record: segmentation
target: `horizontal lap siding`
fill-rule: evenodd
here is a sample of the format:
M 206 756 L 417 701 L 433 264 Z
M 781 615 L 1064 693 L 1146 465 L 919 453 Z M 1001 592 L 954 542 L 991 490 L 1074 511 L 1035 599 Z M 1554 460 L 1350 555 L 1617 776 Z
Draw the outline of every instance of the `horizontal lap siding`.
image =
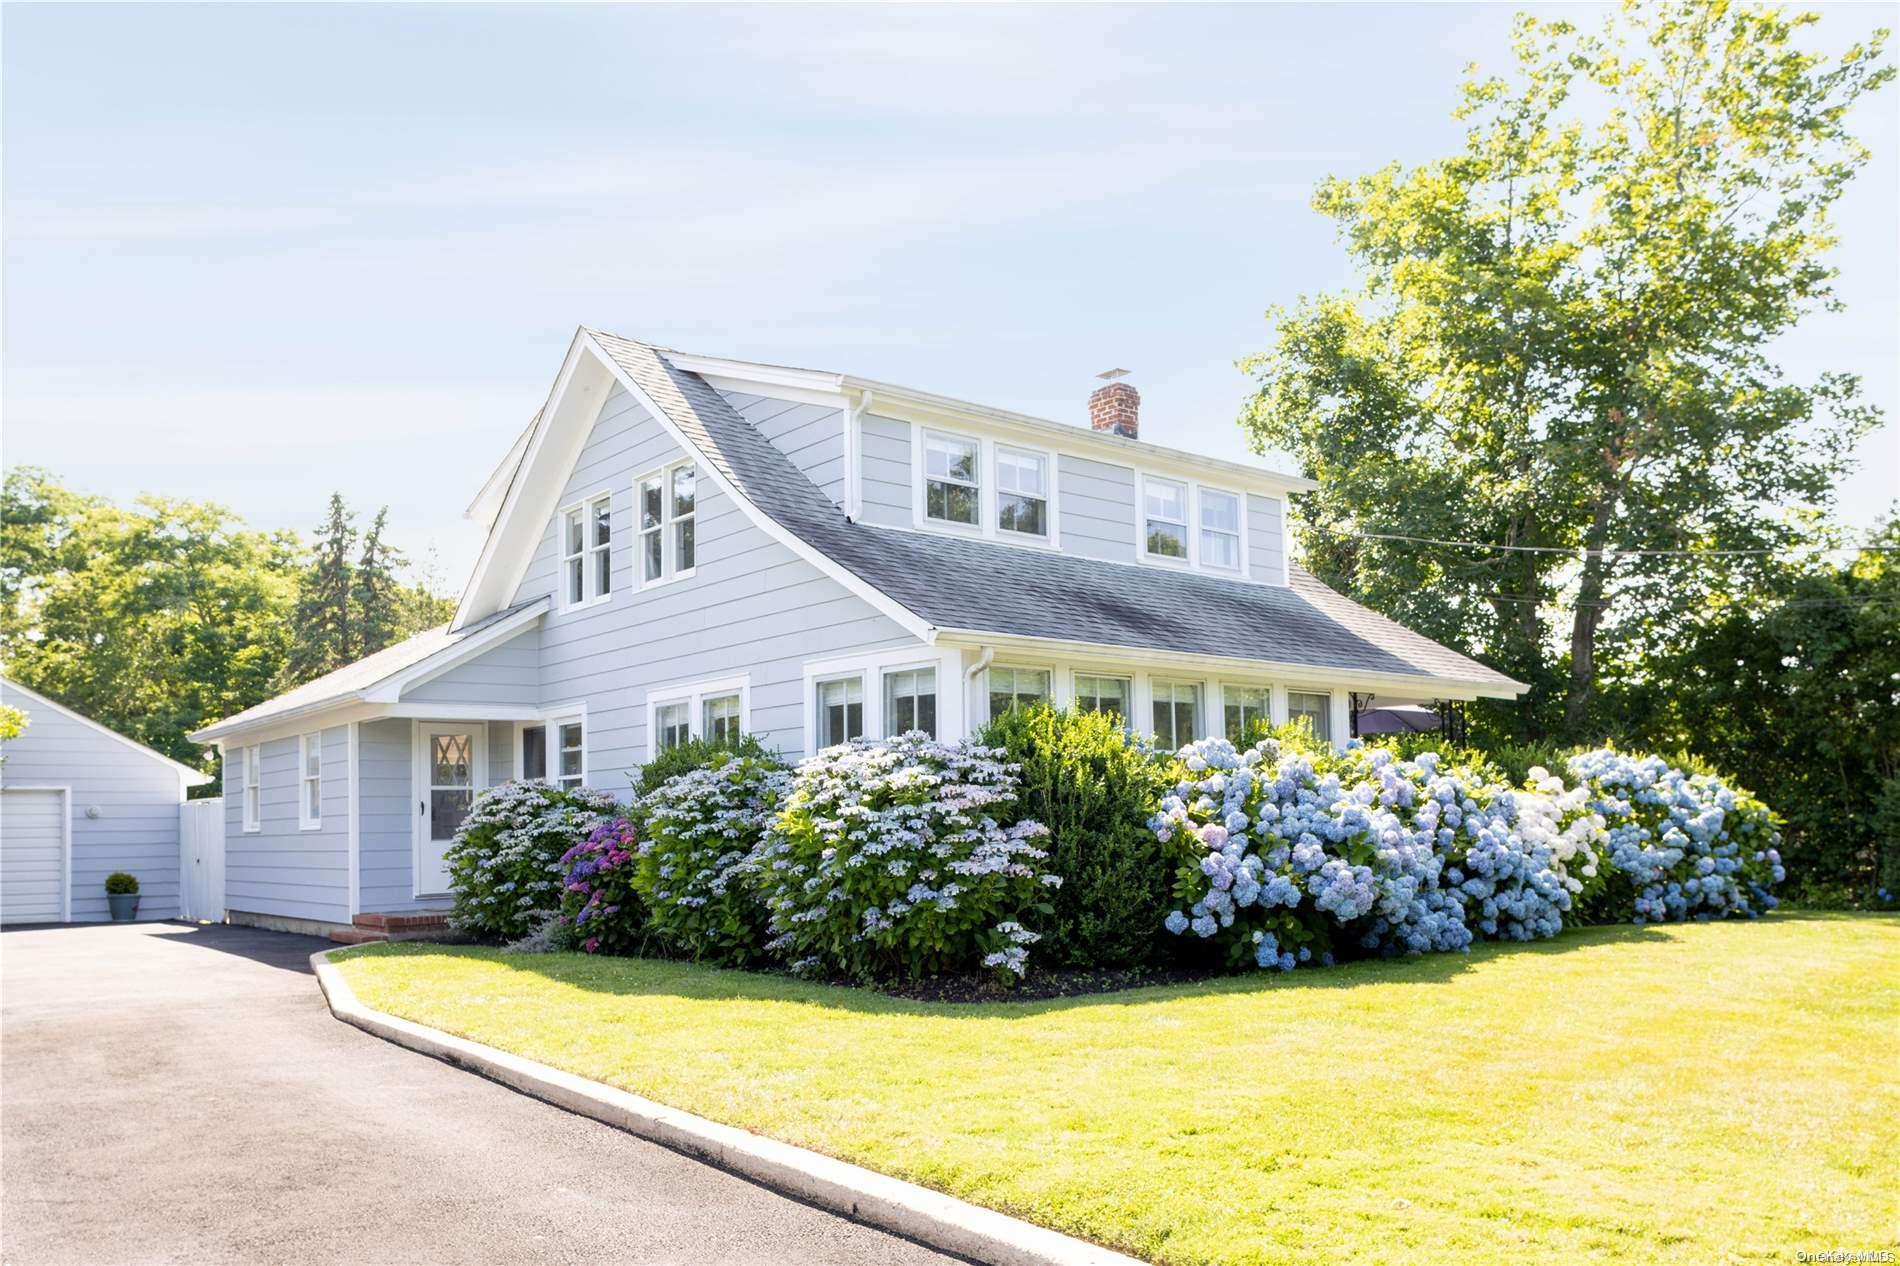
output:
M 358 794 L 360 819 L 359 842 L 360 909 L 367 912 L 395 912 L 441 903 L 417 901 L 414 894 L 414 832 L 418 803 L 412 784 L 412 722 L 406 718 L 361 722 L 358 738 L 359 764 Z
M 1069 553 L 1121 562 L 1136 562 L 1135 472 L 1130 468 L 1064 455 L 1058 457 L 1058 509 L 1062 548 Z
M 1281 533 L 1282 511 L 1280 499 L 1254 494 L 1248 494 L 1249 570 L 1252 579 L 1276 585 L 1285 583 L 1285 543 Z
M 696 574 L 686 580 L 635 589 L 632 479 L 684 456 L 656 421 L 616 387 L 592 435 L 560 504 L 597 489 L 613 489 L 613 597 L 606 603 L 572 610 L 552 609 L 541 626 L 541 705 L 585 704 L 587 718 L 588 784 L 623 797 L 629 792 L 629 772 L 647 759 L 648 694 L 687 682 L 750 674 L 751 730 L 789 756 L 797 754 L 804 740 L 803 671 L 807 660 L 914 642 L 903 630 L 750 521 L 702 470 L 697 484 Z M 558 517 L 550 521 L 514 601 L 525 601 L 556 590 Z
M 890 526 L 908 527 L 913 525 L 911 455 L 911 427 L 906 423 L 868 414 L 861 419 L 862 517 L 865 522 Z
M 180 772 L 155 754 L 149 755 L 0 683 L 0 700 L 27 713 L 30 722 L 21 736 L 6 742 L 0 776 L 8 786 L 50 785 L 72 787 L 71 918 L 76 921 L 102 920 L 110 917 L 103 886 L 106 875 L 121 870 L 134 874 L 141 884 L 140 918 L 175 918 L 178 912 L 179 805 L 184 797 Z
M 321 731 L 321 826 L 309 831 L 300 826 L 299 798 L 302 793 L 299 738 L 295 736 L 266 742 L 260 746 L 260 830 L 248 833 L 243 829 L 244 779 L 241 748 L 232 748 L 227 760 L 225 865 L 227 909 L 338 923 L 348 923 L 348 729 L 341 725 Z
M 470 703 L 533 706 L 539 701 L 540 630 L 531 628 L 437 677 L 402 691 L 402 701 Z
M 793 402 L 735 392 L 721 392 L 727 402 L 790 459 L 835 505 L 843 506 L 845 483 L 842 424 L 842 410 L 815 404 Z

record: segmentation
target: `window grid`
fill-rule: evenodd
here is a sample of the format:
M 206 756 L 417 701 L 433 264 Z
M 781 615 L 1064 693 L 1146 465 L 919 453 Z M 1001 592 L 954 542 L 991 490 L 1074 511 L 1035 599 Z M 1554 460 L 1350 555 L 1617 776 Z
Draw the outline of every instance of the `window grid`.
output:
M 856 675 L 817 682 L 816 688 L 818 713 L 817 746 L 821 748 L 834 746 L 863 736 L 863 677 Z
M 884 675 L 884 728 L 888 736 L 897 736 L 917 729 L 935 738 L 937 731 L 937 714 L 936 671 L 933 667 L 888 671 Z
M 564 547 L 563 552 L 565 583 L 565 601 L 569 606 L 581 604 L 585 599 L 586 579 L 584 553 L 585 532 L 581 509 L 576 508 L 564 511 Z
M 304 829 L 318 829 L 321 825 L 321 735 L 317 734 L 300 736 L 300 826 Z
M 673 538 L 673 565 L 675 576 L 692 572 L 696 564 L 696 468 L 689 464 L 672 469 L 670 476 L 669 524 Z
M 1205 566 L 1224 571 L 1239 571 L 1241 566 L 1241 550 L 1239 497 L 1235 494 L 1203 487 L 1199 491 L 1200 543 L 1200 561 Z
M 643 584 L 656 582 L 662 579 L 664 568 L 664 545 L 663 540 L 664 512 L 662 479 L 657 476 L 639 481 L 636 493 L 641 562 L 641 578 Z
M 243 826 L 246 831 L 255 831 L 261 829 L 261 788 L 260 747 L 252 746 L 243 749 Z
M 591 528 L 590 552 L 593 560 L 592 575 L 594 597 L 604 597 L 611 594 L 612 587 L 611 572 L 612 566 L 611 543 L 611 500 L 604 496 L 590 502 L 589 513 Z
M 925 515 L 929 520 L 967 527 L 980 527 L 981 493 L 979 475 L 981 447 L 975 439 L 925 432 Z
M 741 714 L 741 697 L 737 692 L 707 697 L 703 702 L 702 734 L 708 740 L 716 743 L 727 744 L 735 743 L 740 736 Z
M 1188 558 L 1187 513 L 1188 485 L 1177 481 L 1147 477 L 1142 480 L 1144 519 L 1144 547 L 1148 556 L 1186 562 Z
M 1045 455 L 999 445 L 996 450 L 997 524 L 998 531 L 1045 538 L 1049 535 L 1049 460 Z
M 557 784 L 565 789 L 578 789 L 582 784 L 584 777 L 584 726 L 579 720 L 559 723 L 557 730 L 559 743 Z

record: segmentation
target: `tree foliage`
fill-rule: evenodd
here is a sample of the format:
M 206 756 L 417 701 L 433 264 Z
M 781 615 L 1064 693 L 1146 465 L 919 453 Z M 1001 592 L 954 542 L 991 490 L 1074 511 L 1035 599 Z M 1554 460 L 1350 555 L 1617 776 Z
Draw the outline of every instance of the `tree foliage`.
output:
M 1794 383 L 1770 358 L 1771 344 L 1808 312 L 1832 304 L 1829 208 L 1868 154 L 1847 129 L 1850 106 L 1893 75 L 1883 59 L 1884 30 L 1830 58 L 1802 44 L 1813 15 L 1671 0 L 1621 9 L 1598 33 L 1520 15 L 1512 76 L 1468 78 L 1457 113 L 1470 123 L 1462 150 L 1436 161 L 1323 183 L 1313 205 L 1335 221 L 1364 286 L 1274 310 L 1272 346 L 1242 362 L 1258 383 L 1242 421 L 1257 446 L 1287 449 L 1322 486 L 1301 508 L 1304 557 L 1321 577 L 1430 636 L 1473 652 L 1534 687 L 1525 702 L 1492 722 L 1508 736 L 1585 735 L 1604 656 L 1638 657 L 1662 649 L 1680 618 L 1745 585 L 1758 557 L 1716 551 L 1789 550 L 1811 521 L 1766 507 L 1826 507 L 1856 439 L 1878 419 L 1847 374 Z M 1370 533 L 1543 550 L 1454 548 L 1367 538 Z

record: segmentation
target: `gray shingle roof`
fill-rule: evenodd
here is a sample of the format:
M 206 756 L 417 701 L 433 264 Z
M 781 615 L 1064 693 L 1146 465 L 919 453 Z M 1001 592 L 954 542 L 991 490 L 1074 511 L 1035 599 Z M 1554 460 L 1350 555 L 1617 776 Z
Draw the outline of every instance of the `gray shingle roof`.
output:
M 189 736 L 195 741 L 205 741 L 201 736 L 254 726 L 258 723 L 314 710 L 366 691 L 401 672 L 466 641 L 528 609 L 547 602 L 539 597 L 490 615 L 453 632 L 448 624 L 431 628 L 299 686 L 251 708 L 221 720 Z
M 772 520 L 937 628 L 1229 658 L 1251 659 L 1421 678 L 1422 690 L 1435 681 L 1498 690 L 1522 689 L 1518 682 L 1403 627 L 1331 590 L 1297 567 L 1288 588 L 1150 567 L 1133 576 L 1129 565 L 991 542 L 854 523 L 700 376 L 676 368 L 653 346 L 597 331 L 588 332 L 741 492 Z

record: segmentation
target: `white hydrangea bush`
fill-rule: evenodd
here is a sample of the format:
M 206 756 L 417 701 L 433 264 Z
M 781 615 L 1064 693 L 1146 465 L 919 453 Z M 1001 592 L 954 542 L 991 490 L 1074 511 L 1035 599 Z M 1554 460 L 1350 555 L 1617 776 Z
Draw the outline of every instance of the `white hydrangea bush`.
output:
M 622 811 L 614 796 L 590 789 L 563 789 L 545 781 L 520 780 L 502 784 L 478 795 L 457 830 L 445 854 L 454 904 L 450 918 L 454 926 L 479 936 L 509 942 L 526 937 L 560 909 L 565 868 L 560 860 L 568 849 Z
M 968 743 L 945 744 L 913 731 L 889 741 L 857 740 L 819 752 L 798 765 L 789 794 L 758 855 L 757 884 L 770 916 L 771 950 L 788 958 L 795 969 L 879 980 L 985 968 L 1010 977 L 1023 976 L 1036 935 L 1026 920 L 1049 909 L 1045 897 L 1061 880 L 1045 868 L 1044 826 L 1031 820 L 1000 826 L 1016 796 L 1018 771 L 995 750 Z

